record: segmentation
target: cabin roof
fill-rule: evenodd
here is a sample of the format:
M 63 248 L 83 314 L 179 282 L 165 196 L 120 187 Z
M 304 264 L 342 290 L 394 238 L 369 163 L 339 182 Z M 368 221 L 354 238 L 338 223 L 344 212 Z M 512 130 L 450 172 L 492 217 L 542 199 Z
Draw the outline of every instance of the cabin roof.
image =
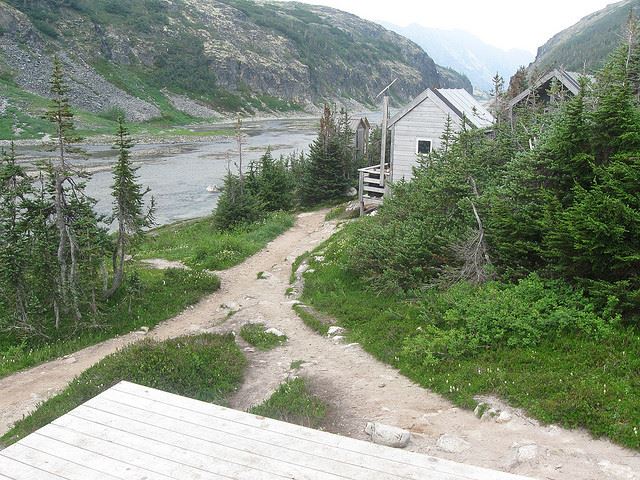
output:
M 422 479 L 443 480 L 455 478 L 461 480 L 524 480 L 525 477 L 503 473 L 382 446 L 257 416 L 126 382 L 121 382 L 27 437 L 0 452 L 0 478 L 14 480 L 79 480 L 147 479 L 276 480 L 291 478 L 311 480 L 411 480 Z
M 556 68 L 541 77 L 531 86 L 512 99 L 509 104 L 510 109 L 514 107 L 523 100 L 529 97 L 533 91 L 537 91 L 554 78 L 558 81 L 570 92 L 574 95 L 577 95 L 580 89 L 580 82 L 583 77 L 592 82 L 594 81 L 594 77 L 583 73 L 566 71 L 560 68 Z
M 363 117 L 359 118 L 355 118 L 351 119 L 349 123 L 351 130 L 357 130 L 361 125 L 365 127 L 366 128 L 370 128 L 370 124 L 367 117 Z
M 490 127 L 495 121 L 491 113 L 464 89 L 426 89 L 412 101 L 412 102 L 390 119 L 389 123 L 389 127 L 394 125 L 428 98 L 434 99 L 438 105 L 450 115 L 455 116 L 461 120 L 464 117 L 473 127 L 480 128 Z

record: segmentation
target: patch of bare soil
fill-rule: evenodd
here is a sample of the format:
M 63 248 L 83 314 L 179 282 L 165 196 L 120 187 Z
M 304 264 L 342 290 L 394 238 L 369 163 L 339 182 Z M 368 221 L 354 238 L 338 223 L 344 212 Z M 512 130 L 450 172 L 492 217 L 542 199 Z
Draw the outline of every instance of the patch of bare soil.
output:
M 329 404 L 329 414 L 323 428 L 329 431 L 365 440 L 364 427 L 368 421 L 376 421 L 412 431 L 412 440 L 407 449 L 456 461 L 530 476 L 538 479 L 640 480 L 640 454 L 601 440 L 595 440 L 582 431 L 568 431 L 555 426 L 544 426 L 494 398 L 481 399 L 495 411 L 480 418 L 472 412 L 456 408 L 447 400 L 413 383 L 394 369 L 374 359 L 357 344 L 346 344 L 340 339 L 324 338 L 305 326 L 292 309 L 293 300 L 286 296 L 292 262 L 301 254 L 315 247 L 335 231 L 335 223 L 324 223 L 325 211 L 300 215 L 295 227 L 274 241 L 264 250 L 237 267 L 221 272 L 222 288 L 191 309 L 151 331 L 147 336 L 162 339 L 200 331 L 238 332 L 244 323 L 260 322 L 280 330 L 288 336 L 287 344 L 267 352 L 260 352 L 239 340 L 250 362 L 244 384 L 231 400 L 231 407 L 244 410 L 265 400 L 282 382 L 295 375 L 305 376 L 312 391 Z M 107 354 L 124 345 L 141 338 L 142 334 L 134 333 L 84 350 L 67 359 L 61 359 L 0 380 L 0 432 L 4 432 L 10 424 L 32 409 L 37 402 L 61 390 L 72 378 Z M 299 360 L 304 362 L 301 368 L 292 370 L 291 363 Z M 259 272 L 267 272 L 261 279 L 256 278 Z

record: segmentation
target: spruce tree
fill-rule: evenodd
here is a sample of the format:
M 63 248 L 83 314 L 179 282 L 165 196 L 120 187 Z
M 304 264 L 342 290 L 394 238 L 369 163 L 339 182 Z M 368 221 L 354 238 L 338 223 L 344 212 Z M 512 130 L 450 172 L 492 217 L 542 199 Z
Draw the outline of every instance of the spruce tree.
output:
M 500 123 L 500 118 L 504 112 L 504 98 L 503 100 L 504 92 L 504 78 L 497 73 L 492 79 L 493 87 L 492 95 L 493 97 L 493 108 L 497 123 Z
M 10 314 L 4 320 L 13 320 L 4 328 L 17 328 L 23 330 L 30 330 L 28 300 L 29 295 L 27 277 L 28 266 L 30 262 L 40 261 L 30 255 L 30 247 L 29 228 L 25 213 L 28 199 L 32 192 L 31 181 L 23 167 L 17 164 L 13 142 L 8 153 L 3 151 L 0 155 L 0 303 L 5 305 L 0 311 L 5 310 Z
M 294 181 L 293 174 L 289 169 L 284 159 L 275 160 L 273 157 L 269 148 L 257 164 L 253 164 L 250 169 L 249 174 L 245 177 L 247 189 L 257 196 L 266 211 L 287 211 L 292 209 L 294 205 L 294 190 L 295 186 Z
M 325 105 L 323 116 L 320 122 L 320 130 L 317 138 L 310 146 L 307 168 L 304 175 L 301 190 L 302 202 L 306 205 L 312 205 L 335 199 L 344 196 L 348 183 L 344 173 L 344 149 L 341 143 L 337 125 L 334 114 L 329 106 Z
M 224 185 L 215 210 L 213 220 L 214 226 L 221 230 L 226 230 L 252 223 L 261 219 L 264 217 L 264 207 L 260 201 L 258 196 L 244 186 L 245 182 L 239 175 L 234 175 L 229 170 L 224 180 Z
M 117 150 L 118 157 L 113 169 L 113 176 L 114 182 L 112 187 L 113 205 L 113 213 L 112 220 L 116 221 L 118 226 L 116 242 L 116 247 L 113 254 L 113 282 L 105 296 L 110 297 L 119 289 L 123 282 L 125 271 L 125 257 L 128 249 L 133 241 L 147 228 L 153 225 L 154 221 L 153 215 L 156 203 L 152 197 L 150 207 L 145 210 L 145 196 L 150 192 L 150 188 L 144 189 L 138 180 L 136 173 L 137 169 L 133 166 L 130 156 L 130 150 L 134 145 L 123 117 L 119 116 L 115 142 L 113 148 Z
M 83 170 L 71 164 L 69 155 L 83 153 L 80 149 L 74 146 L 79 140 L 74 125 L 74 117 L 68 97 L 68 87 L 65 81 L 63 65 L 56 56 L 53 62 L 53 70 L 50 82 L 52 100 L 45 116 L 55 127 L 55 142 L 53 148 L 57 155 L 45 166 L 54 209 L 53 216 L 57 231 L 58 242 L 56 255 L 58 266 L 56 293 L 53 297 L 53 306 L 55 318 L 55 326 L 59 329 L 62 313 L 71 312 L 77 323 L 83 318 L 82 310 L 84 305 L 88 304 L 87 296 L 93 291 L 93 285 L 97 276 L 96 268 L 98 252 L 104 249 L 105 235 L 93 210 L 94 200 L 88 197 L 85 192 L 86 180 L 90 177 Z
M 441 139 L 441 148 L 444 154 L 448 153 L 451 147 L 454 143 L 456 139 L 456 133 L 454 129 L 452 120 L 450 115 L 447 115 L 444 129 L 440 139 Z
M 51 162 L 48 167 L 50 177 L 53 185 L 55 212 L 55 221 L 58 231 L 58 242 L 57 257 L 59 270 L 58 277 L 58 290 L 59 298 L 54 299 L 54 303 L 62 303 L 64 308 L 68 302 L 72 304 L 77 319 L 81 317 L 77 301 L 75 279 L 75 266 L 69 267 L 69 256 L 74 264 L 77 260 L 77 243 L 73 241 L 70 232 L 67 195 L 65 190 L 65 186 L 73 175 L 68 160 L 69 147 L 77 140 L 72 113 L 68 97 L 68 88 L 64 79 L 63 65 L 57 56 L 53 59 L 53 69 L 50 81 L 50 90 L 52 98 L 46 117 L 54 126 L 56 130 L 54 147 L 57 154 L 57 163 Z M 60 325 L 60 305 L 55 305 L 55 323 L 57 329 Z

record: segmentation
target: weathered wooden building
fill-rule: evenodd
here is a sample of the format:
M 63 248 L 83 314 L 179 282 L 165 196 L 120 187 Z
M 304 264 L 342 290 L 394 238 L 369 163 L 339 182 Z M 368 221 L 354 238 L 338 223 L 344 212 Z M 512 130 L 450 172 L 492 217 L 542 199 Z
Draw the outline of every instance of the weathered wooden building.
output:
M 352 119 L 350 122 L 350 128 L 354 135 L 354 146 L 356 155 L 363 156 L 367 151 L 367 144 L 368 144 L 371 127 L 369 120 L 365 117 Z
M 582 78 L 593 81 L 592 76 L 576 72 L 570 72 L 558 68 L 553 70 L 533 81 L 531 86 L 512 99 L 509 103 L 509 113 L 511 118 L 513 118 L 515 109 L 528 103 L 531 104 L 548 105 L 554 101 L 552 92 L 555 82 L 557 94 L 561 96 L 572 96 L 577 95 L 580 89 L 580 83 Z
M 366 210 L 365 203 L 379 203 L 387 189 L 388 184 L 402 180 L 410 180 L 421 156 L 427 155 L 441 147 L 442 137 L 449 118 L 454 131 L 460 131 L 464 121 L 468 128 L 487 128 L 493 125 L 494 119 L 490 112 L 464 89 L 427 89 L 417 97 L 408 105 L 390 119 L 388 125 L 391 136 L 391 148 L 389 162 L 385 164 L 385 171 L 381 176 L 381 166 L 368 167 L 360 171 L 360 195 L 361 209 Z

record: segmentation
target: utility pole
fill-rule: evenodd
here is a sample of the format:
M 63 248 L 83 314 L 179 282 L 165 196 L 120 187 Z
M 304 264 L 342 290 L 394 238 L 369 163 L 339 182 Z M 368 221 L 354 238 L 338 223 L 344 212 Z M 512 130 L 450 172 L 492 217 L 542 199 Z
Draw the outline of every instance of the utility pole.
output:
M 390 88 L 397 80 L 396 78 L 375 97 L 378 98 L 383 94 L 383 110 L 381 140 L 381 151 L 380 174 L 380 186 L 384 188 L 385 182 L 386 153 L 387 135 L 389 112 L 389 97 L 388 93 Z

